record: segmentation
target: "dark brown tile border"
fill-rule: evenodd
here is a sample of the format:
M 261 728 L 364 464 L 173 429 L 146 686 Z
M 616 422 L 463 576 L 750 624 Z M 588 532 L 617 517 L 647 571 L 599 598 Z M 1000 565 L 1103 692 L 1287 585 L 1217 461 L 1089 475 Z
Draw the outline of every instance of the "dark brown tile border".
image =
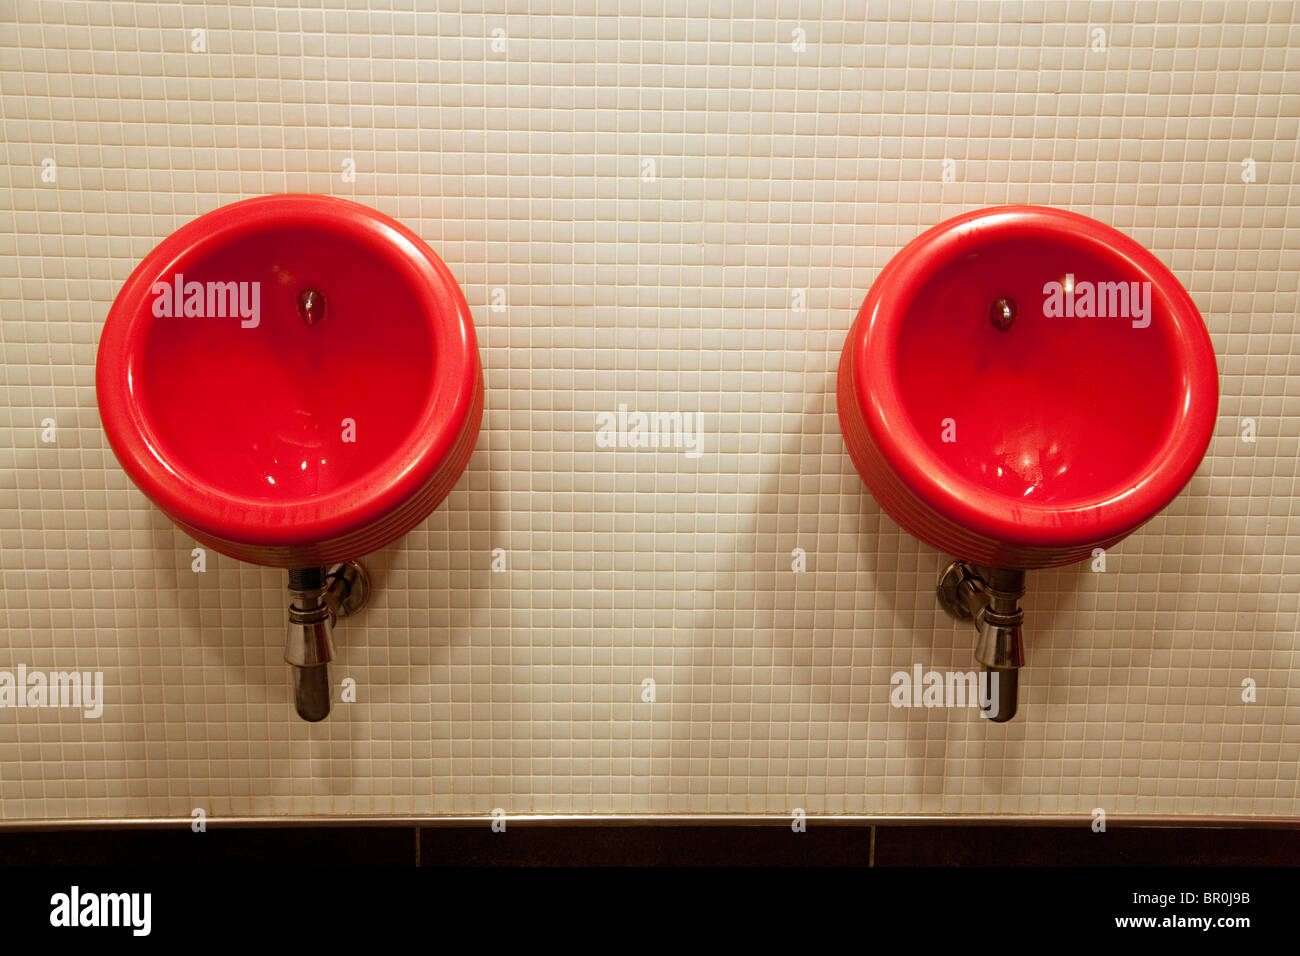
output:
M 206 832 L 194 833 L 186 826 L 165 829 L 24 831 L 0 832 L 0 866 L 116 867 L 225 866 L 415 866 L 415 828 L 409 827 L 253 828 L 209 825 Z
M 889 827 L 878 827 L 874 864 L 881 867 L 900 866 L 1300 866 L 1300 829 L 1149 827 L 1110 827 L 1104 832 L 1094 832 L 1087 824 L 1074 827 Z
M 192 833 L 188 826 L 0 830 L 0 867 L 341 866 L 425 867 L 722 866 L 757 867 L 1167 866 L 1300 867 L 1300 827 L 1280 828 L 1149 827 L 1123 826 L 1095 834 L 1088 826 L 842 825 L 824 826 L 810 821 L 805 832 L 793 832 L 788 824 L 542 824 L 508 821 L 506 833 L 497 833 L 486 822 L 457 826 L 239 826 L 210 823 L 206 833 Z
M 508 824 L 506 832 L 493 832 L 487 825 L 471 828 L 422 828 L 420 832 L 420 861 L 422 866 L 730 866 L 867 867 L 871 858 L 872 827 L 810 827 L 796 834 L 789 826 L 539 826 Z

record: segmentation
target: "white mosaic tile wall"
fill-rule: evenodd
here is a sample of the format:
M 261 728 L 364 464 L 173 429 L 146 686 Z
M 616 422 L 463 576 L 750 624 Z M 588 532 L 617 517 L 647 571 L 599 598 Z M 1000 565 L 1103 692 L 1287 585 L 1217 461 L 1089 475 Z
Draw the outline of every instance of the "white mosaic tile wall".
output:
M 586 0 L 564 15 L 533 14 L 518 0 L 432 12 L 336 0 L 297 4 L 0 2 L 0 668 L 102 670 L 107 687 L 99 719 L 64 710 L 0 708 L 0 820 L 227 815 L 575 813 L 1090 814 L 1300 816 L 1300 660 L 1296 642 L 1300 535 L 1300 337 L 1295 326 L 1300 255 L 1300 12 L 1293 3 L 1085 2 L 705 3 Z M 399 218 L 429 241 L 462 283 L 480 334 L 489 412 L 470 469 L 438 513 L 402 542 L 369 559 L 380 589 L 363 617 L 340 626 L 337 676 L 356 679 L 359 697 L 316 726 L 294 717 L 282 651 L 284 575 L 210 554 L 206 574 L 191 572 L 192 545 L 124 478 L 100 430 L 94 392 L 95 343 L 111 300 L 135 263 L 172 230 L 219 204 L 282 190 L 346 195 Z M 959 212 L 1012 201 L 1061 206 L 1107 221 L 1152 249 L 1184 282 L 1206 317 L 1220 361 L 1223 393 L 1218 433 L 1193 483 L 1168 511 L 1110 553 L 1105 574 L 1083 566 L 1031 574 L 1020 715 L 995 727 L 970 710 L 891 709 L 888 682 L 897 669 L 968 670 L 974 635 L 943 618 L 931 591 L 944 557 L 900 532 L 864 492 L 839 437 L 832 387 L 842 338 L 878 270 L 912 235 Z M 595 414 L 618 407 L 703 414 L 703 453 L 597 448 Z M 506 549 L 508 571 L 490 571 L 492 549 Z M 807 571 L 791 572 L 794 548 L 805 549 Z

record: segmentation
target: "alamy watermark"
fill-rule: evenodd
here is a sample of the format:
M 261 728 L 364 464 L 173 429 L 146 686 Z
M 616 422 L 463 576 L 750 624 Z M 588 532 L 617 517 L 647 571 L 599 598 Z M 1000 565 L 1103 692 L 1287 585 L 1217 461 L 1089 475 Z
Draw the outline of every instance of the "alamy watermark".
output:
M 242 328 L 256 328 L 260 323 L 260 281 L 201 282 L 185 280 L 183 274 L 176 273 L 171 283 L 161 280 L 154 283 L 151 290 L 155 297 L 152 308 L 154 317 L 239 318 Z
M 616 412 L 610 411 L 599 412 L 596 416 L 596 445 L 601 448 L 677 448 L 685 450 L 685 457 L 696 460 L 702 456 L 702 412 L 649 412 L 629 411 L 626 404 L 620 403 Z
M 1107 282 L 1075 281 L 1074 273 L 1068 273 L 1062 282 L 1052 281 L 1046 283 L 1043 288 L 1044 299 L 1043 313 L 1046 318 L 1114 318 L 1131 319 L 1133 328 L 1147 328 L 1151 322 L 1151 281 Z
M 130 928 L 134 936 L 148 936 L 151 931 L 151 892 L 98 893 L 82 891 L 75 883 L 66 893 L 54 893 L 50 899 L 51 910 L 49 920 L 51 926 L 58 928 L 76 928 L 80 927 L 99 928 L 111 927 Z
M 982 717 L 993 718 L 998 717 L 998 672 L 990 670 L 959 672 L 924 671 L 922 664 L 916 664 L 911 672 L 899 671 L 891 675 L 890 704 L 896 708 L 924 707 L 929 708 L 980 707 Z
M 25 664 L 19 664 L 16 671 L 0 671 L 0 708 L 80 708 L 86 718 L 96 719 L 102 716 L 104 703 L 103 690 L 103 672 L 29 671 Z

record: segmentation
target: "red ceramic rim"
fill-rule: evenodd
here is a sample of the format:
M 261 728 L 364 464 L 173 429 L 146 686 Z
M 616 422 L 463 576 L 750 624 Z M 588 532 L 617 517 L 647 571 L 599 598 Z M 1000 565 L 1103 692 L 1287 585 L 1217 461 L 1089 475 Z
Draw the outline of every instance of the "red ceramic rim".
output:
M 476 341 L 468 305 L 446 265 L 417 235 L 387 216 L 350 200 L 309 194 L 285 194 L 260 197 L 224 206 L 191 221 L 159 244 L 130 275 L 109 311 L 98 347 L 96 385 L 101 417 L 110 444 L 127 474 L 150 499 L 175 520 L 209 536 L 246 545 L 275 548 L 307 546 L 349 535 L 384 518 L 413 496 L 437 471 L 466 425 L 480 376 Z M 271 224 L 330 230 L 364 244 L 407 277 L 429 325 L 437 365 L 432 387 L 413 428 L 398 447 L 368 472 L 327 492 L 300 499 L 263 500 L 221 491 L 160 453 L 161 444 L 132 394 L 153 316 L 144 304 L 155 282 L 222 243 Z
M 1060 209 L 1022 205 L 990 208 L 958 216 L 934 227 L 912 240 L 888 263 L 872 285 L 851 335 L 850 352 L 854 364 L 856 399 L 873 442 L 908 488 L 932 509 L 950 521 L 990 539 L 1012 545 L 1055 548 L 1098 542 L 1128 533 L 1168 505 L 1189 480 L 1203 458 L 1214 430 L 1218 399 L 1217 366 L 1208 332 L 1197 308 L 1179 282 L 1158 259 L 1127 236 L 1093 219 Z M 1089 498 L 1048 504 L 1012 501 L 975 484 L 936 458 L 900 403 L 896 364 L 900 329 L 913 298 L 936 270 L 967 248 L 1004 238 L 1058 238 L 1087 243 L 1097 255 L 1124 263 L 1147 279 L 1168 320 L 1159 324 L 1173 355 L 1185 359 L 1174 375 L 1180 397 L 1164 441 L 1124 485 Z

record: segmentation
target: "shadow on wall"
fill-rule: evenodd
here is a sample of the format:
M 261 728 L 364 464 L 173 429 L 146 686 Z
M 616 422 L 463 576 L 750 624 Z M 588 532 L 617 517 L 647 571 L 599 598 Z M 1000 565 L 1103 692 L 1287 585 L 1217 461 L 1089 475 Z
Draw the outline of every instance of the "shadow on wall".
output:
M 244 563 L 204 547 L 202 575 L 195 571 L 193 549 L 200 546 L 150 503 L 147 511 L 159 611 L 175 610 L 177 625 L 160 627 L 156 641 L 140 640 L 144 665 L 164 668 L 164 683 L 181 678 L 187 718 L 195 729 L 186 740 L 193 753 L 168 755 L 169 765 L 203 766 L 207 742 L 203 737 L 206 705 L 230 707 L 232 699 L 266 707 L 269 721 L 284 723 L 286 735 L 310 745 L 305 753 L 295 747 L 294 758 L 309 764 L 292 776 L 312 778 L 316 795 L 348 795 L 365 776 L 357 772 L 354 743 L 372 737 L 371 707 L 416 699 L 414 689 L 429 687 L 429 667 L 448 663 L 454 643 L 468 643 L 473 629 L 489 625 L 469 604 L 455 604 L 453 596 L 488 593 L 490 531 L 451 527 L 454 515 L 465 521 L 467 510 L 458 499 L 489 487 L 487 453 L 479 449 L 471 458 L 465 474 L 444 504 L 419 527 L 385 549 L 361 557 L 373 582 L 369 605 L 356 619 L 338 623 L 334 635 L 336 656 L 331 675 L 335 708 L 322 724 L 305 723 L 294 713 L 290 668 L 282 660 L 288 597 L 286 571 Z M 429 557 L 448 563 L 448 587 L 427 591 L 427 601 L 414 601 L 405 575 L 414 557 L 418 574 L 429 568 Z M 432 651 L 430 665 L 388 666 L 390 648 L 396 647 L 409 660 L 408 648 L 427 647 Z M 173 697 L 144 705 L 140 718 L 146 723 L 163 721 Z M 348 677 L 356 682 L 356 702 L 341 703 L 341 682 Z M 193 793 L 176 812 L 190 813 L 190 804 L 211 806 Z M 221 679 L 212 679 L 213 654 L 220 663 Z M 149 646 L 159 647 L 160 657 L 149 661 Z M 412 621 L 411 607 L 429 619 Z M 394 576 L 402 577 L 402 586 L 392 589 Z M 458 568 L 462 559 L 473 567 Z
M 670 689 L 675 722 L 710 726 L 707 753 L 672 754 L 673 779 L 733 781 L 741 764 L 754 785 L 737 804 L 716 805 L 704 794 L 696 810 L 788 813 L 797 805 L 809 812 L 837 812 L 841 803 L 824 789 L 828 777 L 843 776 L 849 797 L 866 791 L 880 812 L 891 808 L 886 798 L 943 798 L 950 762 L 965 780 L 970 776 L 968 741 L 976 741 L 976 752 L 995 757 L 981 787 L 998 793 L 1003 779 L 1012 777 L 1037 711 L 1026 706 L 1009 724 L 995 725 L 979 716 L 978 709 L 896 708 L 890 705 L 891 675 L 921 664 L 924 670 L 974 671 L 974 628 L 947 618 L 933 593 L 940 571 L 953 559 L 914 539 L 884 514 L 866 489 L 844 449 L 835 408 L 835 369 L 824 371 L 803 407 L 803 427 L 785 434 L 774 469 L 766 457 L 751 521 L 738 531 L 731 565 L 717 570 L 712 607 L 696 609 L 689 680 Z M 1033 632 L 1055 627 L 1060 594 L 1078 586 L 1086 564 L 1051 571 L 1048 592 L 1035 601 L 1033 577 L 1026 603 L 1031 665 Z M 909 794 L 872 792 L 872 781 L 901 775 L 896 769 L 885 772 L 880 758 L 902 760 L 924 791 Z M 865 753 L 867 733 L 854 731 L 871 721 L 896 725 L 887 753 Z M 824 724 L 837 730 L 799 733 L 810 724 Z M 961 756 L 949 757 L 947 741 L 961 742 Z M 814 754 L 805 741 L 828 741 Z M 735 702 L 748 699 L 747 720 Z M 852 567 L 835 566 L 852 553 Z

